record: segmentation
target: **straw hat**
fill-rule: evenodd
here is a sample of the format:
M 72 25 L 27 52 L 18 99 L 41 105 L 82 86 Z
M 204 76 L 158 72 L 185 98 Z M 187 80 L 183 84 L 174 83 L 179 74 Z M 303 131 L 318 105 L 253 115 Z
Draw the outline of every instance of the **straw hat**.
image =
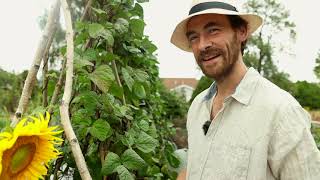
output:
M 233 15 L 237 15 L 241 17 L 243 19 L 248 22 L 248 31 L 249 35 L 253 33 L 262 23 L 262 19 L 259 15 L 238 12 L 235 0 L 193 0 L 188 16 L 181 21 L 176 27 L 171 37 L 171 43 L 172 43 L 179 48 L 185 51 L 192 52 L 191 48 L 189 46 L 188 40 L 186 36 L 186 28 L 187 23 L 191 17 L 198 15 L 205 14 L 212 14 L 210 13 L 216 14 Z

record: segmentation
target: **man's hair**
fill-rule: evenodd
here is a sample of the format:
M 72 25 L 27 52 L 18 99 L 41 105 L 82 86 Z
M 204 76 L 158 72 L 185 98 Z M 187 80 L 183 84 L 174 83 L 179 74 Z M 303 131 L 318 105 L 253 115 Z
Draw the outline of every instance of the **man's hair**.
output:
M 237 15 L 229 15 L 227 16 L 231 25 L 231 26 L 234 30 L 237 29 L 241 28 L 242 27 L 246 27 L 244 28 L 248 29 L 248 25 L 247 21 L 246 21 L 239 16 Z M 242 55 L 244 54 L 244 50 L 246 46 L 247 40 L 246 40 L 241 43 L 241 51 Z

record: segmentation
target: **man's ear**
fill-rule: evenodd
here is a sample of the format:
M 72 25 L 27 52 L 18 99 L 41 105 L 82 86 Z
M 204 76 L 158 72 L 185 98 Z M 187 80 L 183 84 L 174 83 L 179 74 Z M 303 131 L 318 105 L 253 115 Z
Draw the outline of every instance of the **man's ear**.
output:
M 238 29 L 237 34 L 238 32 L 238 39 L 242 42 L 246 41 L 248 37 L 248 34 L 247 27 L 244 26 L 240 26 Z

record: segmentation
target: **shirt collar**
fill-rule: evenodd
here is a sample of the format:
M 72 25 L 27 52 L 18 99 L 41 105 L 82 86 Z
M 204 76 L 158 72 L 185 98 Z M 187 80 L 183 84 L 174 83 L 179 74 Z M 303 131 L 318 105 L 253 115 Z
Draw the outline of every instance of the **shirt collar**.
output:
M 258 78 L 260 75 L 254 68 L 250 67 L 243 78 L 240 82 L 235 91 L 231 96 L 232 97 L 238 101 L 243 104 L 248 105 L 252 96 L 258 81 Z M 214 81 L 209 88 L 208 92 L 204 98 L 204 100 L 210 100 L 215 94 L 217 90 L 216 84 Z

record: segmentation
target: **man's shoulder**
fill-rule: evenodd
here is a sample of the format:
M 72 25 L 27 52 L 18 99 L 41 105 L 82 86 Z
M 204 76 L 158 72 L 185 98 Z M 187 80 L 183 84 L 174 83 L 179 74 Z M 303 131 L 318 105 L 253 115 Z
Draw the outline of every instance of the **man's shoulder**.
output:
M 280 106 L 287 105 L 298 105 L 299 107 L 299 104 L 295 98 L 288 92 L 284 90 L 269 80 L 263 77 L 261 77 L 259 81 L 259 85 L 255 88 L 256 99 L 260 100 L 261 103 L 265 104 L 265 106 L 273 106 L 276 108 Z

